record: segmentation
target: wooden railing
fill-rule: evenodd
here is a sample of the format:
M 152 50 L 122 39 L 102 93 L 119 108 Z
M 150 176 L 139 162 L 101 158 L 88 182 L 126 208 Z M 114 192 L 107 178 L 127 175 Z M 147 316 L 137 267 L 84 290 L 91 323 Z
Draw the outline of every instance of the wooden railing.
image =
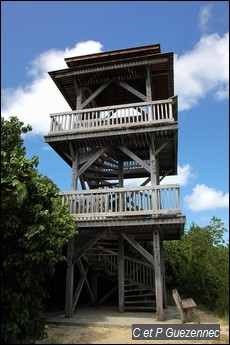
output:
M 82 131 L 94 130 L 126 126 L 134 126 L 142 124 L 158 123 L 161 122 L 177 121 L 177 96 L 169 99 L 150 102 L 145 102 L 112 106 L 85 109 L 67 112 L 51 114 L 50 133 L 54 132 L 73 131 L 77 132 Z
M 152 264 L 140 260 L 126 256 L 124 258 L 124 266 L 125 278 L 142 285 L 150 287 L 154 287 L 154 269 Z M 97 267 L 104 270 L 107 274 L 112 275 L 118 275 L 118 254 L 116 253 L 112 254 L 105 251 L 100 250 L 97 255 Z
M 122 216 L 147 215 L 180 213 L 181 211 L 179 207 L 179 185 L 157 185 L 152 187 L 148 186 L 143 187 L 121 188 L 113 188 L 93 190 L 87 190 L 63 192 L 59 193 L 62 199 L 62 204 L 67 204 L 70 212 L 74 216 L 76 220 L 88 219 L 92 219 Z

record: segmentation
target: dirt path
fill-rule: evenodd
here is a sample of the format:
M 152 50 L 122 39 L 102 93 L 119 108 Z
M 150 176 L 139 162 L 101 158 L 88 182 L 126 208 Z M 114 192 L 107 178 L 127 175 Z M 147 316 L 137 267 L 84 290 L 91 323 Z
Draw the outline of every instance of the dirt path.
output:
M 200 322 L 203 324 L 206 323 L 213 323 L 220 324 L 221 334 L 221 339 L 218 341 L 214 340 L 206 341 L 188 341 L 182 340 L 178 341 L 174 340 L 161 341 L 153 340 L 131 340 L 131 327 L 107 326 L 90 326 L 70 325 L 72 326 L 64 325 L 56 325 L 52 324 L 48 325 L 47 332 L 47 338 L 41 341 L 36 342 L 36 344 L 229 344 L 229 327 L 220 320 L 209 314 L 199 311 Z

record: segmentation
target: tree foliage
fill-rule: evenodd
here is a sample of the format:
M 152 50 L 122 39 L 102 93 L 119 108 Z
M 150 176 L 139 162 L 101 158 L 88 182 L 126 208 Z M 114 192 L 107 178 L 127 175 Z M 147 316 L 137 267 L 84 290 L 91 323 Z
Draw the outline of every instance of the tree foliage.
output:
M 229 310 L 228 292 L 229 280 L 229 247 L 224 243 L 223 236 L 225 230 L 223 221 L 217 218 L 213 217 L 208 225 L 204 227 L 200 227 L 193 222 L 188 232 L 187 231 L 180 241 L 168 241 L 164 244 L 165 252 L 166 278 L 166 285 L 170 290 L 176 287 L 183 297 L 192 297 L 199 303 L 205 306 L 210 310 L 215 310 L 221 315 L 228 314 Z
M 27 158 L 22 135 L 33 129 L 29 126 L 25 126 L 17 117 L 12 117 L 8 120 L 1 119 L 1 208 L 1 275 L 2 281 L 1 288 L 2 342 L 7 344 L 16 343 L 31 343 L 31 339 L 35 339 L 42 335 L 44 330 L 43 315 L 43 299 L 45 295 L 43 284 L 46 276 L 53 274 L 56 263 L 65 259 L 62 248 L 76 232 L 76 226 L 65 206 L 61 206 L 61 201 L 58 195 L 58 188 L 49 178 L 39 173 L 37 169 L 39 157 Z

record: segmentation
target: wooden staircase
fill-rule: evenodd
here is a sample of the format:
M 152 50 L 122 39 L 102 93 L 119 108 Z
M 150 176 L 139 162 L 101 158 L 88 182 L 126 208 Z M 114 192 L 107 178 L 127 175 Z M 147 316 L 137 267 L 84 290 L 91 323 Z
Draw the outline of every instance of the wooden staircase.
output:
M 125 256 L 124 259 L 125 276 L 124 303 L 124 307 L 125 311 L 156 311 L 156 301 L 154 283 L 154 270 L 151 264 L 143 260 L 138 260 L 131 257 Z M 118 245 L 117 241 L 101 239 L 97 242 L 89 249 L 85 255 L 85 258 L 90 265 L 93 271 L 105 279 L 118 283 Z
M 128 311 L 132 310 L 133 311 L 156 311 L 156 308 L 155 293 L 153 288 L 145 286 L 144 284 L 140 284 L 130 280 L 128 278 L 125 282 L 125 310 Z

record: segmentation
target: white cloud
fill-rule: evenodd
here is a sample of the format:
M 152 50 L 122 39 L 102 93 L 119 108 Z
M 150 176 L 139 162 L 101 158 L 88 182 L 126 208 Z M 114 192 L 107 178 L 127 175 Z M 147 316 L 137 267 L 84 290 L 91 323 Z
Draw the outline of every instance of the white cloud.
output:
M 182 166 L 178 166 L 178 175 L 168 176 L 163 179 L 161 183 L 161 185 L 168 184 L 180 184 L 180 186 L 184 186 L 188 184 L 189 180 L 194 178 L 195 177 L 195 173 L 193 172 L 191 166 L 188 164 L 186 164 Z M 129 179 L 125 180 L 125 182 L 124 186 L 127 187 L 134 187 L 139 186 L 147 179 L 145 178 L 139 178 L 135 179 Z M 148 186 L 150 185 L 150 181 L 147 185 Z
M 207 186 L 203 184 L 197 184 L 193 190 L 192 194 L 184 197 L 185 207 L 186 207 L 192 211 L 197 212 L 207 210 L 214 210 L 220 208 L 224 208 L 229 207 L 229 193 L 224 193 L 223 191 L 219 191 L 213 188 Z
M 199 42 L 195 45 L 193 49 L 180 56 L 175 55 L 175 92 L 179 97 L 179 110 L 187 110 L 197 105 L 199 101 L 210 93 L 215 97 L 215 99 L 220 101 L 228 97 L 229 73 L 229 33 L 226 33 L 222 36 L 215 34 L 205 35 L 200 38 Z
M 48 74 L 48 72 L 57 69 L 68 68 L 63 58 L 101 52 L 102 46 L 99 42 L 91 41 L 77 43 L 73 48 L 68 48 L 62 51 L 53 49 L 42 53 L 35 59 L 31 62 L 28 72 L 33 78 L 32 82 L 24 87 L 19 87 L 15 89 L 5 89 L 2 93 L 2 114 L 6 119 L 10 116 L 16 116 L 26 124 L 32 125 L 33 129 L 32 134 L 47 134 L 49 130 L 50 120 L 49 114 L 57 112 L 68 111 L 70 108 L 58 89 Z
M 205 6 L 202 6 L 199 12 L 199 17 L 198 26 L 200 27 L 201 31 L 202 32 L 206 32 L 208 28 L 208 23 L 212 15 L 211 11 L 212 7 L 212 4 L 209 4 Z
M 180 186 L 186 186 L 190 180 L 194 178 L 195 177 L 195 173 L 192 171 L 192 167 L 188 164 L 186 164 L 182 166 L 178 166 L 178 175 L 170 176 L 165 177 L 162 181 L 162 184 L 180 184 Z
M 5 89 L 2 93 L 2 114 L 6 119 L 10 116 L 17 116 L 26 124 L 31 124 L 33 128 L 32 134 L 39 134 L 43 135 L 48 133 L 50 122 L 49 113 L 67 111 L 71 109 L 50 77 L 47 72 L 68 67 L 65 64 L 64 58 L 99 52 L 103 50 L 100 42 L 90 41 L 77 43 L 73 48 L 67 48 L 64 50 L 57 50 L 53 49 L 43 52 L 30 63 L 28 67 L 28 73 L 32 77 L 32 81 L 24 87 L 18 87 L 14 89 Z M 187 110 L 198 104 L 201 98 L 205 97 L 211 91 L 217 101 L 225 100 L 228 96 L 229 66 L 228 44 L 229 46 L 229 33 L 222 36 L 215 34 L 203 36 L 193 49 L 180 56 L 175 56 L 175 94 L 179 94 L 179 110 Z

